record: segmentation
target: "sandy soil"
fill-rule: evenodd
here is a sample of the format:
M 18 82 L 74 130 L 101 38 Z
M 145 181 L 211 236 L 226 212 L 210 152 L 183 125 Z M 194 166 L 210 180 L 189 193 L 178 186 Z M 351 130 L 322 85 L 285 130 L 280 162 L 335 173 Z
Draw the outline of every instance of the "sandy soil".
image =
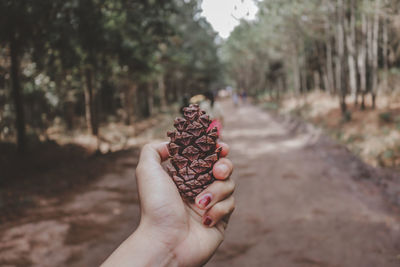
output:
M 238 183 L 236 194 L 237 206 L 227 232 L 226 239 L 207 266 L 271 266 L 275 267 L 306 266 L 347 266 L 351 267 L 400 266 L 400 221 L 398 210 L 387 201 L 380 188 L 370 181 L 370 177 L 381 173 L 367 167 L 347 150 L 331 141 L 310 125 L 271 115 L 251 105 L 235 108 L 229 103 L 224 103 L 227 116 L 223 138 L 231 147 L 230 157 L 236 166 L 233 177 Z M 119 171 L 106 173 L 99 179 L 61 203 L 55 199 L 43 199 L 43 205 L 28 212 L 23 219 L 0 225 L 0 266 L 97 266 L 108 256 L 114 248 L 136 228 L 139 218 L 139 212 L 134 175 L 137 154 L 128 151 L 114 162 Z

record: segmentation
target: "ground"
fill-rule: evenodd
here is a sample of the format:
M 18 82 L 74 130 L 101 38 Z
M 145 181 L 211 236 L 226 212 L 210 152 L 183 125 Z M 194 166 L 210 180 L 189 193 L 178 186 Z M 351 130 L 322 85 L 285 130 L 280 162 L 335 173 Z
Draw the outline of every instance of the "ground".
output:
M 367 163 L 374 166 L 378 166 L 400 170 L 400 97 L 397 93 L 389 95 L 381 94 L 377 97 L 376 109 L 371 108 L 371 99 L 369 95 L 366 98 L 366 106 L 363 111 L 359 106 L 354 106 L 354 101 L 351 96 L 347 96 L 347 105 L 348 113 L 347 120 L 344 120 L 339 107 L 339 101 L 337 96 L 332 96 L 323 92 L 317 91 L 299 97 L 289 97 L 283 100 L 280 104 L 280 110 L 285 113 L 289 112 L 313 123 L 324 129 L 332 137 L 339 142 L 347 146 L 351 151 L 359 156 Z
M 230 157 L 235 167 L 233 177 L 238 185 L 235 194 L 237 205 L 228 228 L 225 240 L 207 266 L 271 266 L 275 267 L 306 266 L 344 266 L 353 267 L 383 266 L 388 267 L 400 265 L 400 222 L 399 211 L 390 199 L 378 177 L 387 177 L 386 172 L 367 166 L 342 145 L 337 144 L 311 125 L 285 116 L 274 115 L 249 104 L 235 108 L 227 101 L 222 104 L 226 114 L 226 126 L 223 132 L 223 141 L 231 146 Z M 0 266 L 97 266 L 136 228 L 139 218 L 139 211 L 134 174 L 138 149 L 129 149 L 102 160 L 112 165 L 104 169 L 104 173 L 65 195 L 61 192 L 55 196 L 44 196 L 40 198 L 41 204 L 22 212 L 23 216 L 6 220 L 0 225 Z M 144 142 L 162 137 L 162 134 L 145 134 Z M 156 132 L 161 133 L 163 125 L 159 125 Z M 396 173 L 390 177 L 398 178 Z

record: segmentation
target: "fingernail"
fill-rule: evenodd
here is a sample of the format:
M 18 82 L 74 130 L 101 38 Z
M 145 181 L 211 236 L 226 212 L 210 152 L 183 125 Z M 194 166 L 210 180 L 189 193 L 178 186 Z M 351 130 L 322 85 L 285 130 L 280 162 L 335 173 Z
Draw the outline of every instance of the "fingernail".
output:
M 204 208 L 208 206 L 207 205 L 211 202 L 212 197 L 210 193 L 205 194 L 199 201 L 198 204 L 200 208 Z
M 229 170 L 228 166 L 224 164 L 221 164 L 216 166 L 218 172 L 225 177 L 228 175 Z
M 207 216 L 204 221 L 203 224 L 207 226 L 211 225 L 212 221 L 210 217 Z

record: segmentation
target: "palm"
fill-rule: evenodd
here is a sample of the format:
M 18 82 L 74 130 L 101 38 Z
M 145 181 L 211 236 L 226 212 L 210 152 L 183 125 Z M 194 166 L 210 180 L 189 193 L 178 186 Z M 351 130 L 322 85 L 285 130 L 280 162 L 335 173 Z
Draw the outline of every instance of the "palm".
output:
M 173 245 L 178 261 L 184 266 L 188 266 L 188 263 L 199 265 L 207 261 L 212 254 L 222 241 L 223 237 L 223 228 L 221 224 L 218 224 L 214 227 L 209 228 L 204 226 L 201 221 L 204 211 L 199 209 L 193 204 L 185 203 L 181 198 L 175 185 L 166 172 L 162 170 L 160 179 L 157 179 L 157 183 L 152 185 L 152 193 L 144 196 L 145 200 L 141 198 L 143 215 L 148 218 L 157 232 L 157 236 L 164 242 Z M 150 180 L 144 181 L 142 180 L 139 185 L 143 182 L 151 182 Z
M 109 258 L 105 264 L 111 266 L 121 266 L 132 261 L 144 266 L 172 264 L 182 266 L 199 266 L 207 262 L 222 241 L 227 219 L 234 209 L 234 200 L 231 195 L 234 190 L 234 184 L 229 178 L 233 165 L 228 159 L 221 159 L 214 165 L 213 172 L 214 178 L 221 180 L 210 184 L 204 193 L 212 196 L 212 201 L 208 203 L 208 211 L 198 209 L 196 205 L 185 203 L 182 199 L 171 177 L 165 172 L 160 163 L 169 158 L 168 147 L 165 143 L 157 145 L 145 145 L 141 153 L 139 163 L 136 169 L 138 189 L 141 207 L 141 220 L 138 228 Z M 207 228 L 202 222 L 202 217 L 212 220 Z M 222 157 L 226 156 L 228 150 L 226 146 L 221 153 Z M 222 166 L 227 167 L 229 172 L 223 172 Z

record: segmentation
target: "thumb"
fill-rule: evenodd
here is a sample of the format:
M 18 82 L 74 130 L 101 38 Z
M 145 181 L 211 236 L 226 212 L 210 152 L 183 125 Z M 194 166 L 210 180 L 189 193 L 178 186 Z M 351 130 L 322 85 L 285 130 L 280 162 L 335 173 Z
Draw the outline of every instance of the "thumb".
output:
M 170 204 L 176 205 L 177 201 L 181 202 L 181 199 L 177 189 L 173 181 L 162 167 L 161 162 L 169 158 L 167 143 L 160 143 L 158 144 L 148 144 L 144 146 L 141 152 L 139 162 L 136 170 L 136 174 L 139 196 L 143 212 L 149 211 L 151 209 L 155 209 Z

